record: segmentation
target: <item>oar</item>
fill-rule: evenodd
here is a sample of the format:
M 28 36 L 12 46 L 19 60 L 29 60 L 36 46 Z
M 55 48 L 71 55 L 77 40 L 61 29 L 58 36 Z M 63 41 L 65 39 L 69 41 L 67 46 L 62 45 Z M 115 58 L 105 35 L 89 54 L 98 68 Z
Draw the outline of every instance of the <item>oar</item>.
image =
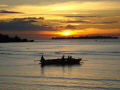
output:
M 87 60 L 80 60 L 83 61 L 89 61 Z
M 41 60 L 34 60 L 34 62 L 39 61 Z

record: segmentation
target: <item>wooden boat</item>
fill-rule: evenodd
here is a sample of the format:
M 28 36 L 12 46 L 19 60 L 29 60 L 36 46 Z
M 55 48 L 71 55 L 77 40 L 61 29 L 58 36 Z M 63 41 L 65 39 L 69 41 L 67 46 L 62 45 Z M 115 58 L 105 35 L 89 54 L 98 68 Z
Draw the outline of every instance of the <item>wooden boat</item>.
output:
M 83 58 L 78 59 L 72 58 L 71 59 L 65 58 L 67 59 L 62 60 L 64 59 L 49 59 L 41 61 L 40 62 L 39 64 L 79 64 L 82 59 Z

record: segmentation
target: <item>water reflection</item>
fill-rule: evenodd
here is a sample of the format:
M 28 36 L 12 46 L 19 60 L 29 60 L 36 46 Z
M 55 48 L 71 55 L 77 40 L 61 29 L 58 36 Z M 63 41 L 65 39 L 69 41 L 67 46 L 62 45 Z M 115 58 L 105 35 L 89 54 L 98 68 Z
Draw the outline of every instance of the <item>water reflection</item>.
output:
M 40 64 L 41 73 L 42 75 L 46 72 L 60 72 L 65 73 L 66 71 L 70 72 L 72 72 L 72 68 L 75 67 L 79 67 L 83 64 Z M 66 70 L 66 69 L 67 69 L 68 70 Z

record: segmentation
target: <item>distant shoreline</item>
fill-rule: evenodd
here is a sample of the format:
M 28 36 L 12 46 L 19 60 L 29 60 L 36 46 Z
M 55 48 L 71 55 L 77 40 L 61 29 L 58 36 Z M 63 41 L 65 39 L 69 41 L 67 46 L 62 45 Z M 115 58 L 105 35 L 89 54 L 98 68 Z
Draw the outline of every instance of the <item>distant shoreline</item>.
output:
M 13 37 L 11 37 L 7 35 L 0 34 L 0 43 L 4 43 L 15 42 L 34 42 L 34 40 L 32 40 L 22 39 L 17 36 Z
M 117 37 L 105 36 L 82 36 L 78 37 L 52 37 L 52 39 L 120 39 Z

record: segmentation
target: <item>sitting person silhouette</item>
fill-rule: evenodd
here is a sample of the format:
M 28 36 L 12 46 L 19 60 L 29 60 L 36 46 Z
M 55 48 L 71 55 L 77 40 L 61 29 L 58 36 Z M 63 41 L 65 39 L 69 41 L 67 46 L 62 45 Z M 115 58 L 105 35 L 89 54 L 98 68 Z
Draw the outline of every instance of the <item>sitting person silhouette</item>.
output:
M 65 60 L 64 56 L 65 58 L 64 54 L 62 57 L 62 61 L 66 61 Z
M 41 61 L 41 62 L 45 60 L 42 54 Z
M 72 59 L 72 56 L 70 56 L 70 59 Z

